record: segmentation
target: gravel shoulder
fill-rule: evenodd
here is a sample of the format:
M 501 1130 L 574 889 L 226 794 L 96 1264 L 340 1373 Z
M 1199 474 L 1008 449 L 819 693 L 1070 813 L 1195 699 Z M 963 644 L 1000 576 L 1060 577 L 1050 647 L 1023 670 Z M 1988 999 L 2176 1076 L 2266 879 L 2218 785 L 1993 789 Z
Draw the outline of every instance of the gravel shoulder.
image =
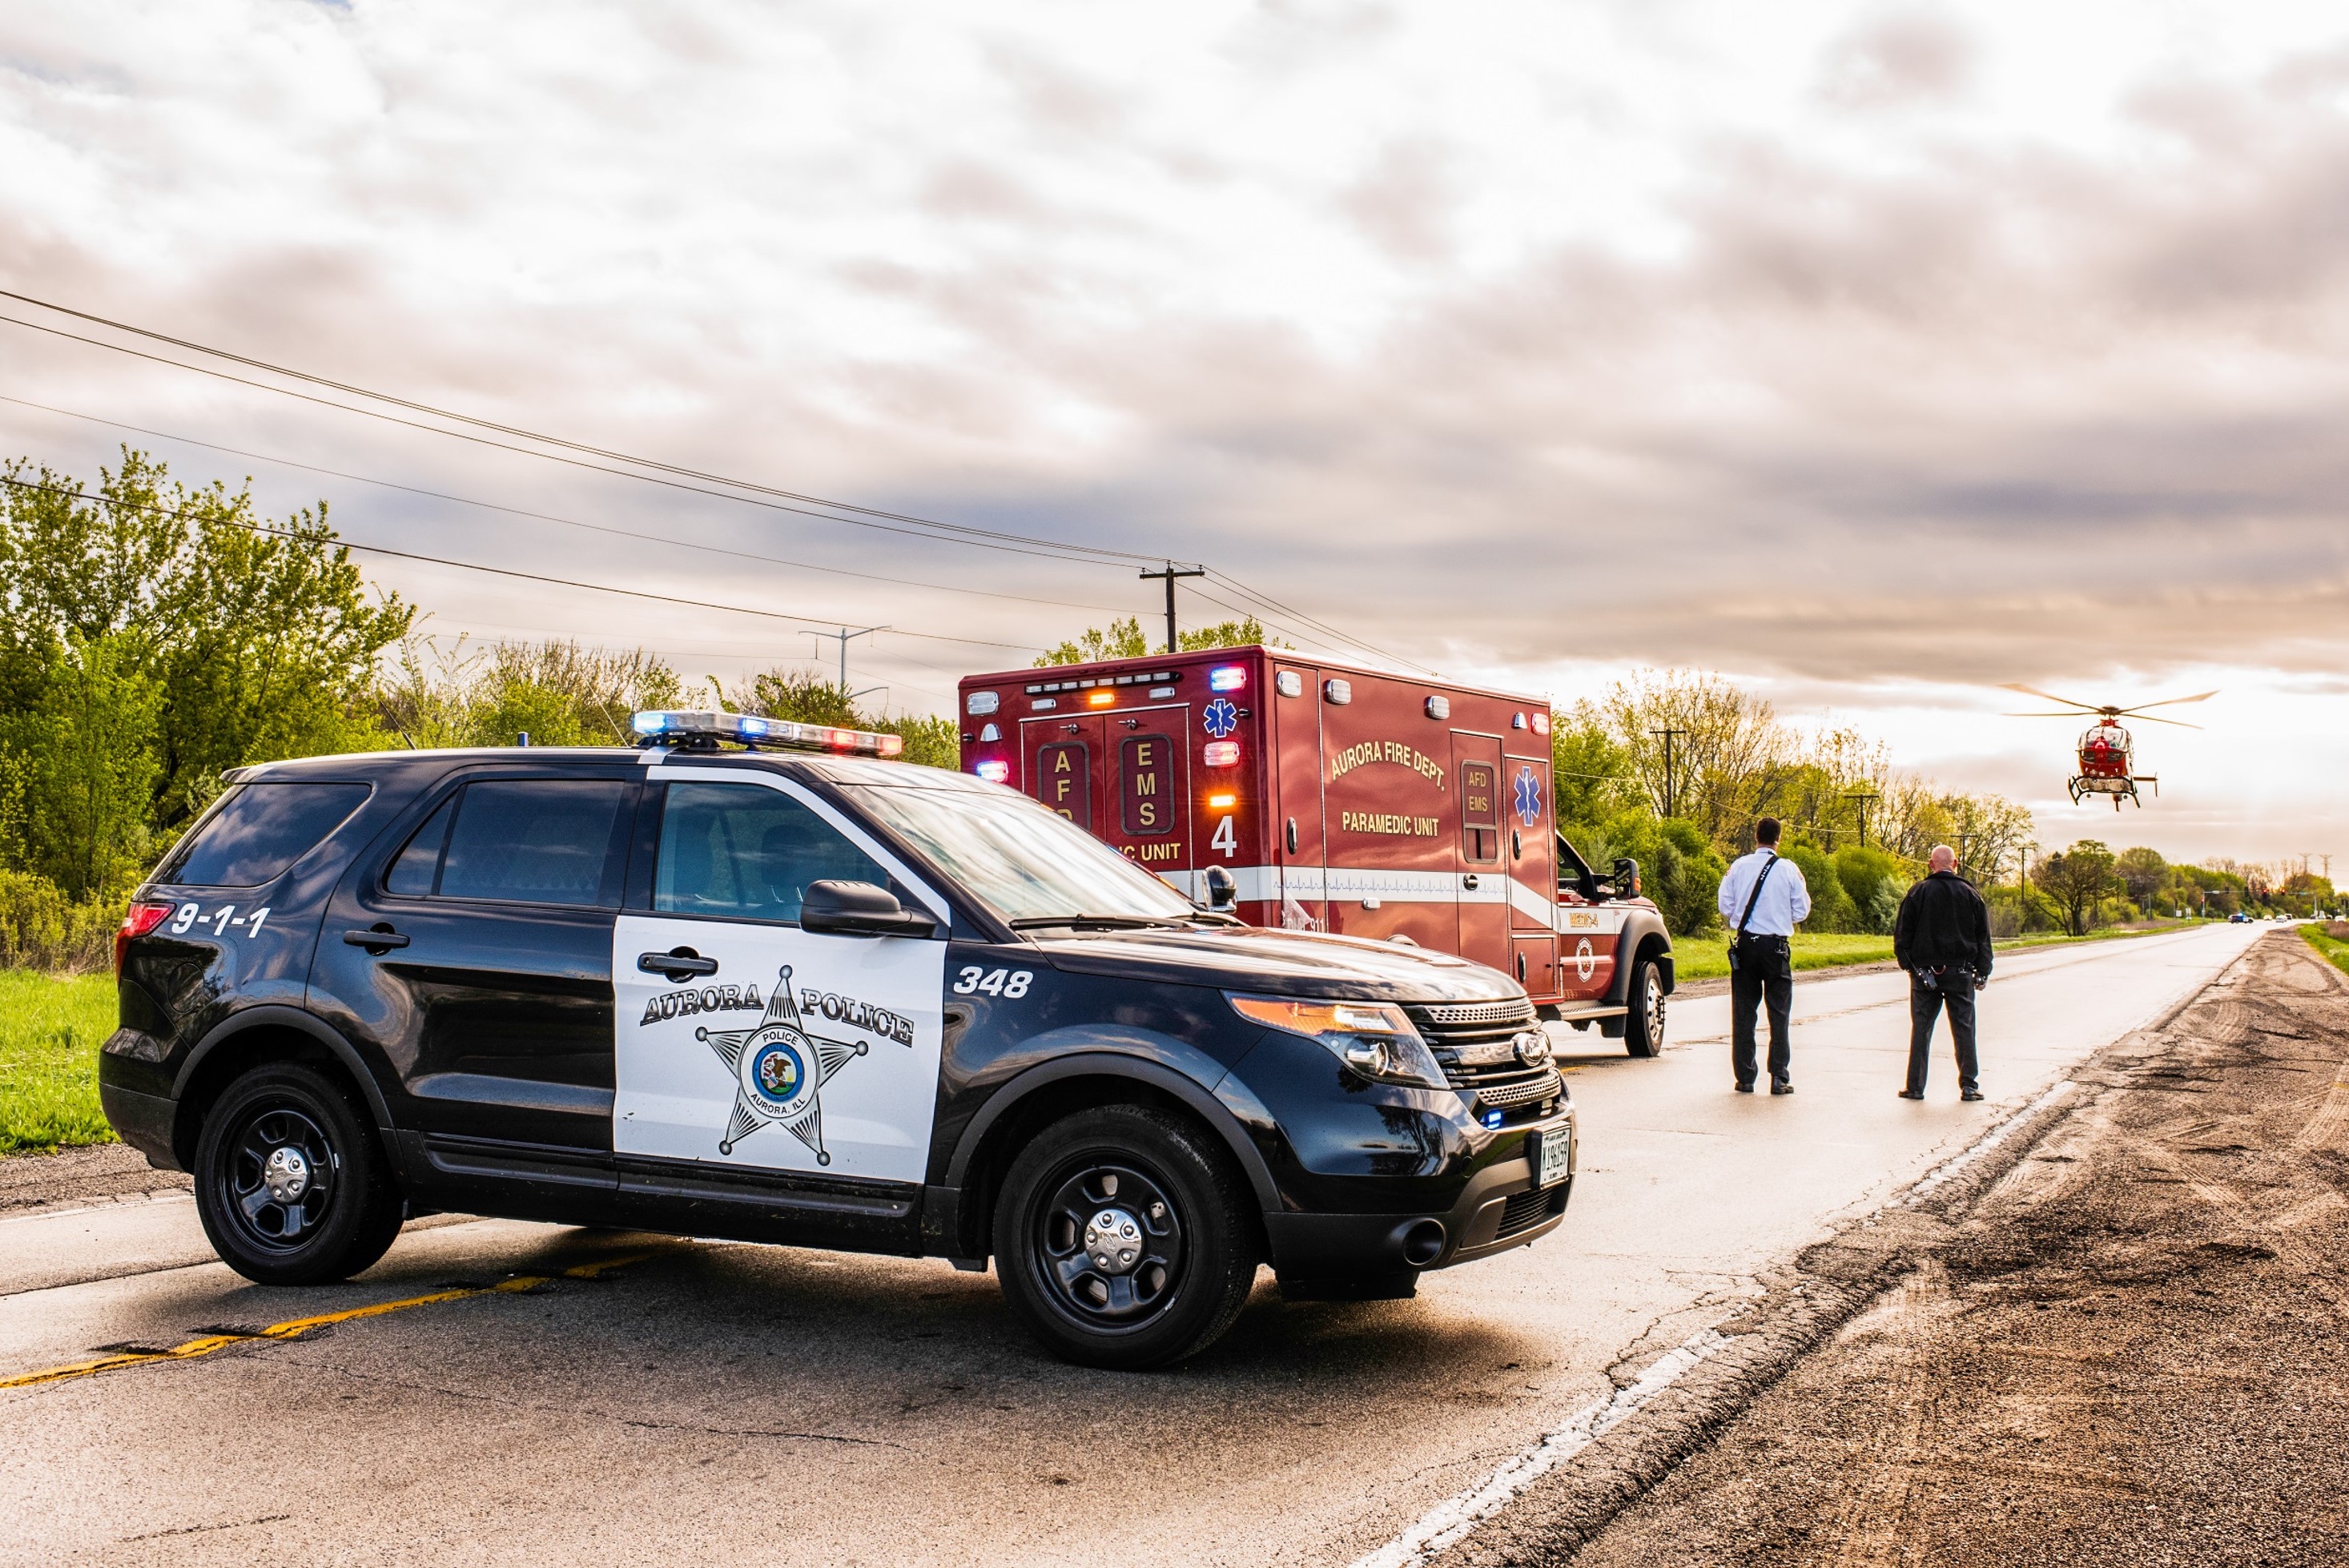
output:
M 1607 1525 L 1465 1542 L 1464 1557 L 1621 1568 L 1636 1564 L 1865 1563 L 2006 1564 L 2337 1563 L 2349 1523 L 2349 1394 L 2341 1373 L 2349 1292 L 2349 983 L 2291 932 L 2270 936 L 2168 1023 L 2111 1048 L 2075 1077 L 2081 1093 L 2012 1170 L 1944 1226 L 1909 1234 L 1887 1289 L 1834 1332 Z
M 103 1144 L 36 1154 L 22 1154 L 0 1158 L 0 1214 L 14 1215 L 111 1202 L 140 1201 L 158 1193 L 191 1190 L 191 1179 L 182 1173 L 157 1171 L 136 1150 L 121 1144 Z

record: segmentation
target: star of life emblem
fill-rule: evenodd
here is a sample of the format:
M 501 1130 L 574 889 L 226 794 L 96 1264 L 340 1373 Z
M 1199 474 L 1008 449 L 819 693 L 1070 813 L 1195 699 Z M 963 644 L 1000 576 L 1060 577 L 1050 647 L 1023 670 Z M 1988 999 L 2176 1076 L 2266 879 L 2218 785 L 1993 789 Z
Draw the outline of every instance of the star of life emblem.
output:
M 1211 737 L 1219 739 L 1228 737 L 1237 727 L 1237 709 L 1228 699 L 1218 697 L 1207 704 L 1203 713 L 1203 726 Z
M 1536 824 L 1539 817 L 1542 804 L 1540 786 L 1537 776 L 1530 767 L 1522 768 L 1515 779 L 1515 805 L 1522 823 L 1528 828 Z
M 818 1165 L 829 1165 L 832 1158 L 823 1144 L 820 1089 L 848 1062 L 868 1053 L 867 1042 L 836 1040 L 810 1034 L 804 1026 L 792 983 L 792 966 L 783 965 L 762 1022 L 754 1028 L 728 1031 L 697 1027 L 694 1037 L 707 1043 L 737 1078 L 737 1095 L 719 1151 L 729 1156 L 742 1140 L 766 1124 L 781 1125 L 814 1152 Z

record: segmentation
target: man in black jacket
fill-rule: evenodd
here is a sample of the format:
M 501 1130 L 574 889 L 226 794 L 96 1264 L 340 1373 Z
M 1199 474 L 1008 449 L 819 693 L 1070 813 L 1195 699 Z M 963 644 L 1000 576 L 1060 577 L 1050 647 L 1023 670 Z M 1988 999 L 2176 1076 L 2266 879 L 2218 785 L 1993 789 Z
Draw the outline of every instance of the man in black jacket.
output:
M 1990 976 L 1993 954 L 1986 907 L 1977 890 L 1955 872 L 1955 852 L 1944 844 L 1930 851 L 1929 875 L 1910 888 L 1899 909 L 1895 934 L 1895 960 L 1910 975 L 1912 1027 L 1907 1078 L 1900 1098 L 1922 1100 L 1934 1025 L 1946 1003 L 1958 1066 L 1961 1100 L 1977 1101 L 1984 1098 L 1978 1086 L 1975 990 Z

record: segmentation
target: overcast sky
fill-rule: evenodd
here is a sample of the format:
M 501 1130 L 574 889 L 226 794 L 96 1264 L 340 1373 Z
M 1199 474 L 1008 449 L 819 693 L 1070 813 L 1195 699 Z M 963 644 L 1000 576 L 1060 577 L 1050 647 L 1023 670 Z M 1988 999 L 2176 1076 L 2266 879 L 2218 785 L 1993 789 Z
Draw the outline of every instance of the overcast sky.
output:
M 807 493 L 1052 538 L 1195 559 L 1399 656 L 1568 700 L 1640 664 L 1707 665 L 1754 684 L 1796 721 L 1858 723 L 1922 772 L 2030 801 L 2051 846 L 2093 831 L 2189 856 L 2349 852 L 2349 15 L 2330 5 L 418 5 L 21 0 L 0 10 L 0 287 L 482 417 Z M 590 473 L 332 411 L 0 323 L 0 449 L 86 471 L 128 438 L 195 477 L 247 475 L 274 511 L 325 495 L 350 539 L 899 630 L 856 645 L 850 675 L 901 707 L 944 710 L 955 680 L 1157 600 L 1132 569 L 926 542 Z M 804 658 L 814 645 L 785 624 L 400 563 L 370 563 L 447 632 L 647 644 L 696 675 Z M 2002 680 L 2132 703 L 2219 686 L 2201 732 L 2148 727 L 2138 738 L 2163 796 L 2121 821 L 2061 796 L 2071 724 L 2003 719 Z M 369 478 L 679 542 L 665 545 L 385 488 Z

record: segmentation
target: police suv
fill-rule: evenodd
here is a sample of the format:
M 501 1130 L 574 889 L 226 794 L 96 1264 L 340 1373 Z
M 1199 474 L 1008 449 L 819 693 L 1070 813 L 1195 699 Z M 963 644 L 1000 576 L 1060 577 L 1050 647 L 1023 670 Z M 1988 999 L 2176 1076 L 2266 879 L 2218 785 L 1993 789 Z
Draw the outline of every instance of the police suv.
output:
M 978 778 L 893 761 L 900 738 L 730 714 L 637 714 L 641 748 L 407 752 L 313 758 L 243 769 L 134 899 L 116 944 L 122 1023 L 101 1054 L 100 1095 L 114 1128 L 158 1166 L 191 1171 L 203 1225 L 223 1261 L 263 1284 L 334 1281 L 376 1263 L 408 1216 L 439 1210 L 954 1260 L 977 1270 L 991 1256 L 1015 1314 L 1059 1355 L 1103 1367 L 1156 1366 L 1200 1350 L 1231 1325 L 1266 1261 L 1290 1298 L 1407 1297 L 1419 1274 L 1530 1243 L 1560 1222 L 1575 1169 L 1575 1114 L 1524 989 L 1500 973 L 1442 953 L 1364 940 L 1255 929 L 1185 897 L 1037 802 Z

